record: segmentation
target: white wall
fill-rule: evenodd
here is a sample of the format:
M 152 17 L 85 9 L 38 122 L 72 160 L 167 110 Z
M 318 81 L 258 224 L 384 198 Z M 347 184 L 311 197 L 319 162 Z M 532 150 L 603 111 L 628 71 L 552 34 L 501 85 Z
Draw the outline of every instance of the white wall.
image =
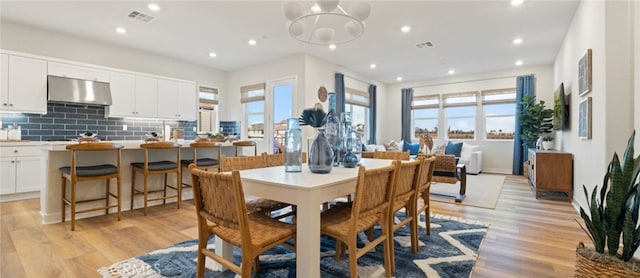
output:
M 414 88 L 414 92 L 425 93 L 461 92 L 474 90 L 516 87 L 516 76 L 534 74 L 536 78 L 536 93 L 539 99 L 548 103 L 547 107 L 552 107 L 553 99 L 553 93 L 555 89 L 553 82 L 553 68 L 548 66 L 523 67 L 511 70 L 469 75 L 456 76 L 440 79 L 411 82 L 396 83 L 388 86 L 386 98 L 382 101 L 386 105 L 379 105 L 385 121 L 381 124 L 386 128 L 379 142 L 387 142 L 391 140 L 399 140 L 401 136 L 401 88 Z M 513 141 L 489 141 L 477 139 L 465 141 L 471 144 L 479 145 L 483 153 L 483 171 L 498 173 L 512 173 Z M 476 129 L 480 134 L 483 124 L 482 111 L 477 111 L 476 124 Z M 445 139 L 436 140 L 435 144 L 442 144 L 447 141 Z M 476 137 L 484 137 L 483 133 Z
M 165 56 L 113 45 L 102 42 L 49 31 L 3 21 L 0 24 L 0 48 L 3 49 L 86 63 L 169 77 L 194 81 L 198 83 L 218 87 L 220 94 L 225 94 L 227 74 L 223 71 L 188 63 Z
M 574 157 L 574 202 L 579 206 L 584 206 L 586 202 L 581 185 L 586 186 L 589 192 L 597 185 L 601 184 L 608 164 L 614 152 L 622 153 L 634 124 L 633 99 L 632 57 L 631 44 L 633 36 L 630 27 L 628 1 L 583 1 L 578 8 L 556 59 L 554 69 L 554 77 L 555 83 L 565 82 L 565 92 L 570 100 L 570 123 L 568 128 L 562 132 L 563 150 L 572 153 Z M 591 92 L 582 97 L 578 96 L 578 61 L 588 48 L 592 49 L 593 57 L 593 86 Z M 578 122 L 578 102 L 587 97 L 592 97 L 592 140 L 579 139 L 577 134 Z

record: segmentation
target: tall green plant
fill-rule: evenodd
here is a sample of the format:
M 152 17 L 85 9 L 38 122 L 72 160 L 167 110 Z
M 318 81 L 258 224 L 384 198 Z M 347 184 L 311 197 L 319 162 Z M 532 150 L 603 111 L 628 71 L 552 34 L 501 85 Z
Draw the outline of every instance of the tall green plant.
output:
M 597 253 L 604 253 L 605 243 L 609 254 L 614 256 L 618 254 L 621 235 L 623 246 L 621 259 L 628 262 L 640 245 L 639 209 L 640 205 L 640 187 L 638 177 L 640 173 L 640 155 L 634 159 L 634 149 L 633 144 L 635 137 L 635 130 L 629 140 L 623 156 L 622 165 L 616 152 L 613 157 L 609 165 L 603 181 L 603 185 L 600 190 L 599 198 L 597 198 L 597 185 L 593 190 L 590 198 L 585 186 L 583 185 L 584 192 L 588 202 L 589 216 L 581 206 L 580 213 L 586 227 L 581 226 L 590 237 Z
M 524 96 L 522 101 L 520 102 L 521 110 L 519 117 L 519 123 L 522 129 L 521 137 L 525 145 L 531 147 L 541 134 L 549 133 L 553 131 L 553 126 L 552 122 L 553 118 L 553 110 L 545 108 L 545 103 L 542 99 L 539 103 L 536 103 L 535 96 Z

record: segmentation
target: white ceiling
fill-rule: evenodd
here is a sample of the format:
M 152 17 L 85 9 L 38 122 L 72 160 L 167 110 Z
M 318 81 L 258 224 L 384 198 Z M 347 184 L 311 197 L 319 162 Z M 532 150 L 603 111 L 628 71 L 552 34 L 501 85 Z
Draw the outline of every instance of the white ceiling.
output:
M 0 4 L 0 15 L 2 20 L 43 28 L 177 58 L 217 69 L 230 71 L 285 57 L 298 53 L 305 53 L 344 67 L 366 77 L 386 83 L 396 83 L 396 76 L 402 76 L 404 81 L 423 80 L 446 76 L 449 69 L 455 69 L 456 74 L 468 74 L 513 68 L 515 60 L 523 60 L 524 66 L 547 65 L 553 62 L 578 5 L 579 1 L 559 0 L 555 1 L 529 0 L 517 7 L 512 7 L 508 0 L 470 1 L 370 1 L 371 13 L 367 20 L 365 33 L 355 41 L 342 45 L 333 51 L 324 46 L 306 45 L 289 36 L 282 8 L 287 1 L 156 1 L 162 9 L 154 13 L 146 7 L 152 1 L 10 1 L 2 0 Z M 153 20 L 146 22 L 126 17 L 133 10 L 154 16 Z M 431 41 L 434 47 L 418 49 L 415 44 Z M 518 46 L 511 44 L 514 37 L 523 37 L 524 43 Z M 413 29 L 407 34 L 401 34 L 400 27 L 407 24 Z M 115 27 L 126 27 L 126 35 L 116 34 Z M 246 43 L 252 37 L 259 43 L 252 47 Z M 342 1 L 341 6 L 348 8 L 353 2 Z M 218 54 L 215 59 L 208 56 L 212 51 Z M 369 69 L 371 63 L 377 64 L 377 68 Z

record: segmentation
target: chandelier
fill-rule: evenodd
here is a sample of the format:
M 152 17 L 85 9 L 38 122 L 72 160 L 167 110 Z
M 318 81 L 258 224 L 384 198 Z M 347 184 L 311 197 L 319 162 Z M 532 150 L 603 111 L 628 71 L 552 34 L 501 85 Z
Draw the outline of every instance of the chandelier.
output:
M 308 44 L 319 45 L 328 45 L 331 47 L 352 41 L 360 37 L 365 32 L 365 25 L 364 20 L 370 15 L 370 4 L 361 2 L 355 2 L 349 7 L 348 12 L 341 6 L 338 0 L 319 0 L 309 8 L 300 2 L 289 2 L 284 5 L 284 15 L 288 20 L 287 25 L 289 33 L 294 39 Z

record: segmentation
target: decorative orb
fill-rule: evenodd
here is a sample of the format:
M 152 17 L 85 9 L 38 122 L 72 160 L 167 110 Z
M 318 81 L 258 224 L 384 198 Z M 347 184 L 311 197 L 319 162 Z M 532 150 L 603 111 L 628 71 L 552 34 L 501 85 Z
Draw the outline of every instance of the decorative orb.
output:
M 297 37 L 303 34 L 306 27 L 306 26 L 305 22 L 301 21 L 298 21 L 290 25 L 289 30 L 291 34 Z
M 318 39 L 320 41 L 324 43 L 327 43 L 333 39 L 335 32 L 333 29 L 326 27 L 322 27 L 324 28 L 319 28 L 315 31 L 315 35 Z
M 303 5 L 299 2 L 287 2 L 284 6 L 283 10 L 284 10 L 285 17 L 290 20 L 293 20 L 303 15 L 305 9 Z
M 361 20 L 365 20 L 370 14 L 371 9 L 369 4 L 367 3 L 366 3 L 359 2 L 352 5 L 349 13 L 353 16 Z
M 319 0 L 317 3 L 321 10 L 325 12 L 330 12 L 333 10 L 338 6 L 339 2 L 338 0 Z
M 352 36 L 354 37 L 359 36 L 362 32 L 363 30 L 361 25 L 353 21 L 348 21 L 350 22 L 345 23 L 344 27 L 346 32 Z

